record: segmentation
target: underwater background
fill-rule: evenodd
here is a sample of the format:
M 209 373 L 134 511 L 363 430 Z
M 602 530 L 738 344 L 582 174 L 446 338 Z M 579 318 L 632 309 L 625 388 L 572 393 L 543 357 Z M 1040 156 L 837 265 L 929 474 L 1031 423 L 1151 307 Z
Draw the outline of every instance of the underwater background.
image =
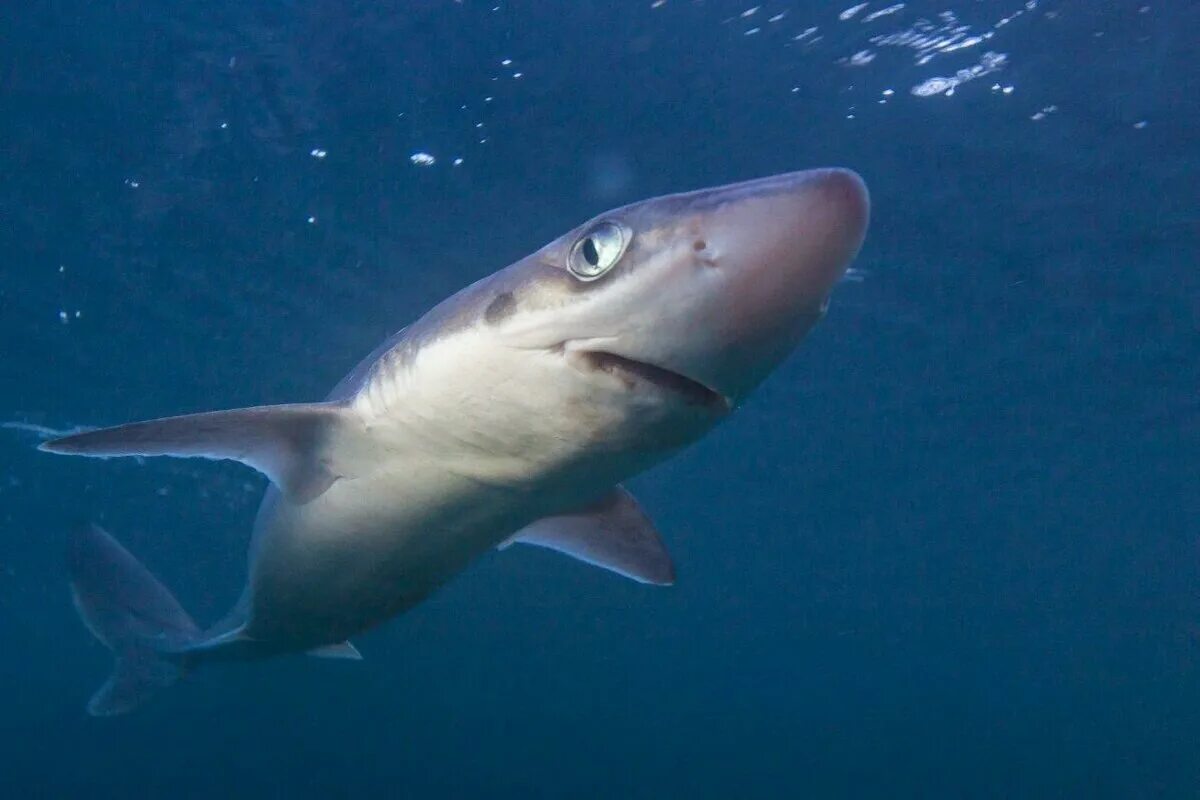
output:
M 953 4 L 729 0 L 33 0 L 0 4 L 0 354 L 0 795 L 7 797 L 1200 797 L 1200 81 L 1200 5 L 1190 0 L 953 0 Z M 490 554 L 420 608 L 356 640 L 366 659 L 356 664 L 299 657 L 203 670 L 129 717 L 90 719 L 83 705 L 108 672 L 110 657 L 75 617 L 63 557 L 71 524 L 96 519 L 153 570 L 202 624 L 222 616 L 241 590 L 249 531 L 264 480 L 236 463 L 63 459 L 36 452 L 40 439 L 76 428 L 208 409 L 318 399 L 379 341 L 458 288 L 519 258 L 604 208 L 655 195 L 827 164 L 862 173 L 875 203 L 866 246 L 823 323 L 742 410 L 709 438 L 629 484 L 664 533 L 680 574 L 675 588 L 651 589 L 532 547 Z

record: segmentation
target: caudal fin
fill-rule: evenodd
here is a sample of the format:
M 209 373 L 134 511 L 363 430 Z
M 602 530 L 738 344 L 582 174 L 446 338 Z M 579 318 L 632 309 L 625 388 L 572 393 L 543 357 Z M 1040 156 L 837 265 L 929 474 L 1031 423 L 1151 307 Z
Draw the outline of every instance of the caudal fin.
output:
M 178 652 L 201 635 L 198 628 L 172 595 L 149 571 L 104 530 L 92 523 L 74 530 L 69 545 L 69 566 L 72 590 L 76 607 L 85 624 L 94 635 L 113 652 L 116 661 L 112 675 L 90 700 L 86 709 L 94 716 L 116 715 L 130 711 L 159 691 L 175 683 L 181 675 L 183 666 Z

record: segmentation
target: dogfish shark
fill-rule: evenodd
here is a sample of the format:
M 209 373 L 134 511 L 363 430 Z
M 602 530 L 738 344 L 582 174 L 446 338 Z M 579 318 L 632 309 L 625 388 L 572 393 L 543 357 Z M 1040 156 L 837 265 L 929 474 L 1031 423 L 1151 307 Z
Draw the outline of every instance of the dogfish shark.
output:
M 239 460 L 270 480 L 253 528 L 246 586 L 230 613 L 208 629 L 198 626 L 167 589 L 109 534 L 93 524 L 80 527 L 70 537 L 69 568 L 75 605 L 89 630 L 115 654 L 114 672 L 87 704 L 92 715 L 123 714 L 207 662 L 254 660 L 291 652 L 358 660 L 350 638 L 418 604 L 487 550 L 516 543 L 545 547 L 645 584 L 670 585 L 676 576 L 671 559 L 649 516 L 621 483 L 676 453 L 730 415 L 825 315 L 830 296 L 863 244 L 869 217 L 868 190 L 855 172 L 835 168 L 801 171 L 637 202 L 597 216 L 533 253 L 456 293 L 377 347 L 320 402 L 263 406 L 155 419 L 65 436 L 40 445 L 46 452 L 86 456 L 171 456 Z

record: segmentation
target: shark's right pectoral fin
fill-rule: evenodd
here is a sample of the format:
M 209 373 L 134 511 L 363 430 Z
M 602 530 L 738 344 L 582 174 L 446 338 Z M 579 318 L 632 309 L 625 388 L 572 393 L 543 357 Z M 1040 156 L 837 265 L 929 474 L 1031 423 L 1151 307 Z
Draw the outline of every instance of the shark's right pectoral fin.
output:
M 575 512 L 543 518 L 526 527 L 500 546 L 505 547 L 514 542 L 545 547 L 643 583 L 659 585 L 672 585 L 675 579 L 674 567 L 662 539 L 647 516 L 629 492 L 618 486 L 598 501 Z
M 262 472 L 293 502 L 306 503 L 321 495 L 339 478 L 356 477 L 367 458 L 363 424 L 353 411 L 334 403 L 264 406 L 163 418 L 81 433 L 43 443 L 39 448 L 48 452 L 99 457 L 128 456 L 171 456 L 237 460 Z

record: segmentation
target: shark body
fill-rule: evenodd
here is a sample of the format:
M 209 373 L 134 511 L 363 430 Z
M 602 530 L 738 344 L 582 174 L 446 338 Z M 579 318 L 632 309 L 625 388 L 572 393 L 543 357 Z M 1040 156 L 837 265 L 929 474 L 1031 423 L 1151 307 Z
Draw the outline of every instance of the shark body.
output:
M 83 527 L 72 539 L 71 572 L 75 602 L 86 624 L 117 656 L 115 672 L 88 704 L 93 715 L 124 713 L 205 660 L 249 660 L 293 651 L 357 659 L 350 637 L 416 605 L 488 549 L 518 541 L 547 547 L 648 584 L 673 583 L 675 571 L 658 532 L 621 483 L 701 437 L 730 413 L 792 350 L 825 312 L 830 294 L 861 247 L 870 207 L 864 183 L 851 171 L 825 168 L 642 201 L 598 216 L 523 259 L 455 294 L 376 349 L 320 403 L 257 407 L 165 418 L 72 435 L 43 444 L 46 451 L 89 456 L 162 455 L 240 460 L 272 480 L 255 522 L 246 589 L 225 619 L 202 631 L 147 569 L 98 526 Z

